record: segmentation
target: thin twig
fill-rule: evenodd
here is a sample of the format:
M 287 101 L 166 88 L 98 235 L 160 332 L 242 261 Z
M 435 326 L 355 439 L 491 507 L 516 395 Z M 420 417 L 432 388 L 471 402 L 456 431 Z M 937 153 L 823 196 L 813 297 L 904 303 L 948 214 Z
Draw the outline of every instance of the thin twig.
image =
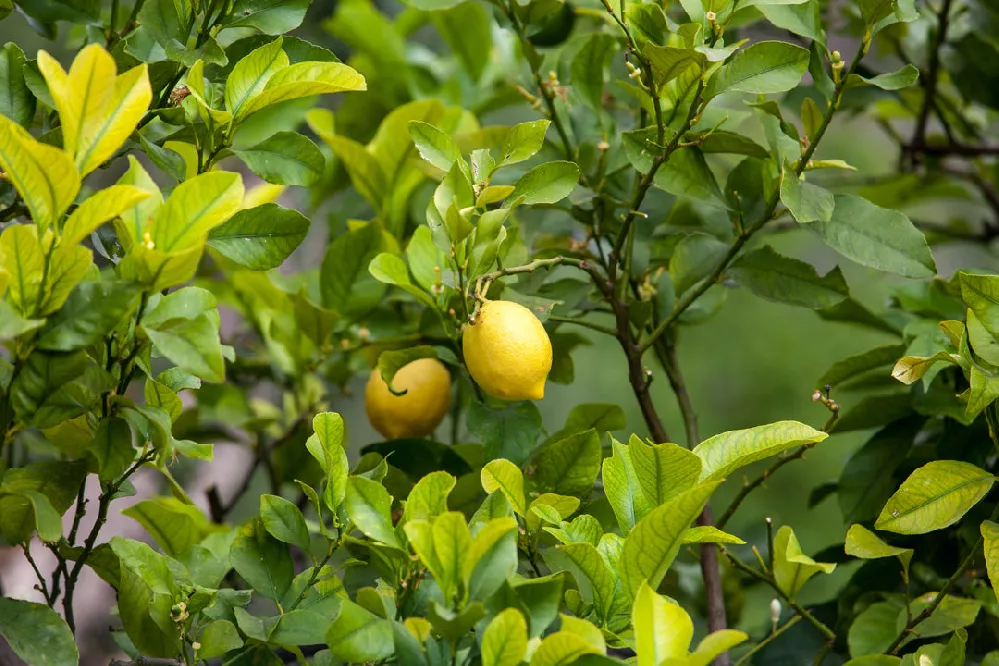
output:
M 973 547 L 954 572 L 937 593 L 933 601 L 917 615 L 912 617 L 884 653 L 889 654 L 896 654 L 910 634 L 917 634 L 915 628 L 933 614 L 959 580 L 971 566 L 975 558 L 983 547 L 984 537 L 980 535 Z M 990 520 L 995 521 L 999 515 L 999 502 L 991 513 Z
M 30 564 L 35 574 L 39 584 L 36 589 L 41 592 L 50 606 L 56 601 L 51 598 L 45 578 L 41 573 L 31 553 L 29 542 L 25 542 L 20 545 L 24 553 L 25 557 Z
M 777 584 L 772 575 L 757 570 L 745 564 L 723 546 L 718 547 L 733 566 L 754 578 L 770 586 L 794 612 L 807 621 L 829 641 L 835 641 L 836 635 L 830 628 L 813 616 L 810 612 L 788 596 Z
M 926 133 L 929 116 L 934 104 L 936 95 L 939 72 L 941 48 L 946 41 L 949 24 L 950 12 L 952 4 L 951 0 L 943 0 L 943 5 L 937 17 L 937 27 L 934 38 L 924 83 L 924 92 L 923 101 L 913 134 L 912 145 L 921 148 L 926 146 Z M 913 153 L 914 160 L 919 153 Z
M 803 618 L 799 614 L 792 617 L 779 628 L 771 632 L 768 636 L 758 643 L 747 653 L 735 662 L 735 666 L 741 666 L 744 664 L 748 664 L 754 655 L 793 626 Z

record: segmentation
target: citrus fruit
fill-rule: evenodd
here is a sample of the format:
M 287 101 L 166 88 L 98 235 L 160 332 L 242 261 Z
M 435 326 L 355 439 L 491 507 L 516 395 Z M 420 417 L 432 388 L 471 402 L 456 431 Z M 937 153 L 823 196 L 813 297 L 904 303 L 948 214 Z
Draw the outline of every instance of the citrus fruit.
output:
M 543 397 L 546 378 L 552 366 L 552 349 L 550 340 L 541 322 L 527 307 L 508 301 L 487 301 L 480 309 L 474 321 L 464 328 L 463 351 L 465 363 L 472 377 L 488 395 L 510 401 L 527 399 L 539 400 Z
M 377 367 L 372 372 L 365 391 L 366 410 L 372 426 L 387 439 L 423 437 L 431 433 L 440 423 L 449 410 L 451 399 L 450 373 L 439 360 L 432 358 L 421 358 L 407 364 L 397 371 L 393 380 L 393 386 L 397 392 L 407 391 L 402 395 L 393 395 Z

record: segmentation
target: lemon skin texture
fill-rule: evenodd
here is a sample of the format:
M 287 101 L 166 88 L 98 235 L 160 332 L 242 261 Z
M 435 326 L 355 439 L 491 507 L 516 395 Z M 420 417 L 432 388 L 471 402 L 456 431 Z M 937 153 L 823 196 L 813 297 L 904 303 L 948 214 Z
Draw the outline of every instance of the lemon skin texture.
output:
M 479 386 L 490 396 L 510 401 L 525 400 L 538 400 L 543 399 L 546 379 L 552 365 L 552 348 L 550 340 L 541 322 L 529 309 L 519 304 L 507 301 L 487 301 L 480 309 L 473 324 L 466 325 L 463 335 L 463 355 L 469 373 Z
M 403 396 L 392 394 L 377 367 L 372 371 L 365 392 L 365 404 L 368 417 L 373 427 L 387 439 L 414 438 L 424 437 L 433 432 L 448 412 L 451 402 L 451 380 L 449 372 L 439 360 L 432 358 L 424 358 L 409 362 L 394 375 L 393 386 L 397 391 L 407 390 Z

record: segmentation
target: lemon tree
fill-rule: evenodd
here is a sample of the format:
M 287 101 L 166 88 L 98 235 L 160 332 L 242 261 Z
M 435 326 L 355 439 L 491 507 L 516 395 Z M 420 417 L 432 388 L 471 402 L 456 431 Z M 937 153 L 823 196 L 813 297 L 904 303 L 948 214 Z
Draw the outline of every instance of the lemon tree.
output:
M 253 664 L 448 666 L 694 666 L 742 664 L 999 664 L 999 506 L 993 493 L 999 465 L 999 283 L 993 245 L 998 235 L 999 11 L 985 0 L 682 0 L 678 3 L 571 0 L 342 0 L 0 0 L 0 549 L 0 645 L 29 666 Z M 10 577 L 7 563 L 21 557 L 30 576 Z M 243 461 L 216 455 L 216 444 L 244 451 Z

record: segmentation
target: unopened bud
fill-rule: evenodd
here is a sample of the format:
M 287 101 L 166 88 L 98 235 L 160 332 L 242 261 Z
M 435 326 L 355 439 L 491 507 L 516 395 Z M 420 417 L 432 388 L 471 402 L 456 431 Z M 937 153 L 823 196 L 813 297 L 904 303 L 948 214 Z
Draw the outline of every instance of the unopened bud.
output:
M 820 391 L 816 389 L 813 393 L 812 398 L 813 402 L 816 402 L 822 399 L 822 395 Z
M 192 643 L 192 648 L 195 650 L 200 650 L 201 646 L 200 642 L 196 641 Z
M 771 622 L 776 625 L 779 621 L 782 609 L 782 605 L 778 599 L 774 598 L 770 604 Z
M 716 20 L 716 13 L 712 11 L 708 11 L 705 15 L 706 20 L 710 23 L 714 23 Z
M 831 54 L 831 60 L 833 63 L 837 63 L 842 61 L 842 57 L 839 51 L 838 50 L 834 50 Z

